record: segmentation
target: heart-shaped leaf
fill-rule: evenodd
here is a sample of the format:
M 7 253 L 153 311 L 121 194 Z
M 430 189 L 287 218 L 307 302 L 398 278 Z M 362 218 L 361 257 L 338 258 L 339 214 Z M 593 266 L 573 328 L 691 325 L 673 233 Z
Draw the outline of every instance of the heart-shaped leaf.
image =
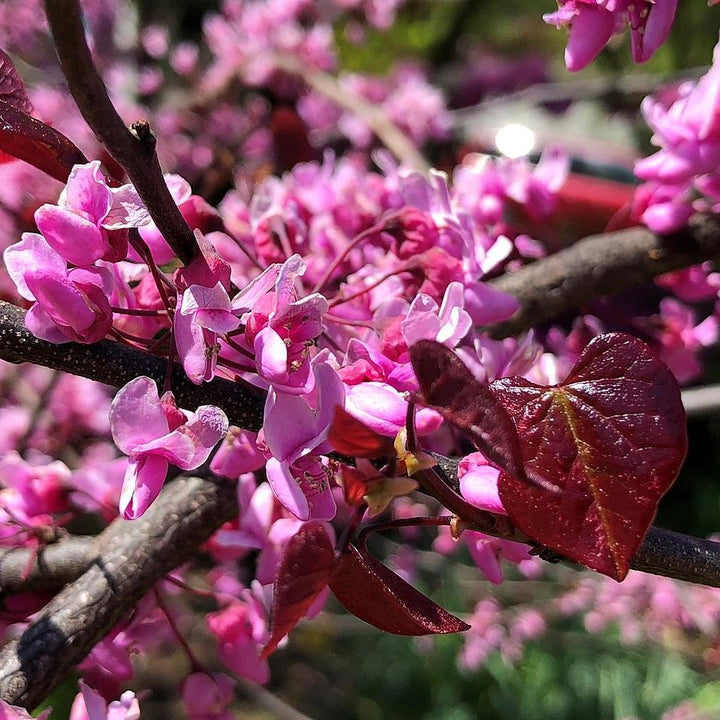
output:
M 527 472 L 559 487 L 557 493 L 531 486 L 504 472 L 499 479 L 500 498 L 512 521 L 530 538 L 574 560 L 621 581 L 655 516 L 658 502 L 673 483 L 685 457 L 687 441 L 684 411 L 676 379 L 644 343 L 626 334 L 616 333 L 597 337 L 588 344 L 564 383 L 551 387 L 540 387 L 521 378 L 503 378 L 490 386 L 515 421 Z
M 32 104 L 29 98 L 24 84 L 10 57 L 0 48 L 0 100 L 23 112 L 28 114 L 32 112 Z
M 319 522 L 307 522 L 289 541 L 277 569 L 275 581 L 271 622 L 271 635 L 259 658 L 265 659 L 275 650 L 279 642 L 289 633 L 308 611 L 319 594 L 326 586 L 336 564 L 333 546 L 323 524 Z
M 418 591 L 368 553 L 361 552 L 351 544 L 341 557 L 329 583 L 331 589 L 339 601 L 348 611 L 364 621 L 384 631 L 395 634 L 413 636 L 459 632 L 469 629 L 468 625 L 448 612 Z
M 516 429 L 506 410 L 487 386 L 478 381 L 455 353 L 444 345 L 435 341 L 421 340 L 410 348 L 411 361 L 420 386 L 424 404 L 438 411 L 449 421 L 465 432 L 487 459 L 519 480 L 526 480 Z
M 338 405 L 335 409 L 333 421 L 329 431 L 328 440 L 337 451 L 349 457 L 380 458 L 392 456 L 395 452 L 393 439 L 381 435 Z
M 44 123 L 30 116 L 18 108 L 0 100 L 0 150 L 15 158 L 23 160 L 65 184 L 74 164 L 83 164 L 88 162 L 84 155 L 68 138 Z

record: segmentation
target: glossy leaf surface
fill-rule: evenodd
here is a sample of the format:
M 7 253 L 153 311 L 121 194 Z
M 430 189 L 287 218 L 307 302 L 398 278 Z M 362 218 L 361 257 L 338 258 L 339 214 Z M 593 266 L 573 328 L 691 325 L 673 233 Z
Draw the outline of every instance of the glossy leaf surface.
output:
M 438 411 L 448 420 L 466 433 L 486 458 L 511 475 L 522 481 L 526 478 L 515 426 L 505 409 L 488 387 L 477 380 L 454 352 L 441 343 L 423 339 L 410 348 L 411 361 L 419 383 L 424 403 Z
M 330 581 L 330 588 L 343 606 L 350 612 L 362 620 L 384 631 L 395 634 L 413 636 L 459 632 L 469 629 L 468 625 L 429 599 L 368 553 L 362 553 L 351 544 L 342 556 Z
M 676 478 L 684 458 L 687 444 L 685 416 L 676 379 L 644 343 L 628 335 L 616 333 L 599 336 L 590 342 L 563 384 L 542 388 L 521 378 L 507 378 L 494 382 L 491 387 L 515 421 L 528 473 L 557 485 L 557 493 L 528 485 L 503 472 L 499 479 L 500 498 L 512 521 L 529 537 L 567 557 L 618 580 L 624 579 L 632 559 L 654 519 L 658 502 Z
M 378 458 L 388 457 L 394 454 L 394 448 L 393 439 L 381 435 L 356 418 L 338 405 L 335 409 L 334 419 L 329 431 L 328 440 L 337 451 L 349 457 Z
M 4 51 L 0 49 L 0 100 L 23 112 L 28 114 L 32 112 L 32 105 L 29 98 L 24 84 L 10 57 Z
M 73 165 L 88 162 L 82 152 L 66 137 L 49 126 L 7 103 L 0 100 L 0 151 L 31 164 L 61 182 L 66 182 Z
M 335 566 L 335 558 L 333 546 L 323 524 L 319 522 L 309 522 L 302 526 L 296 535 L 290 539 L 278 567 L 275 580 L 270 639 L 263 649 L 261 659 L 265 658 L 273 652 L 279 643 L 307 613 L 315 599 L 326 586 Z

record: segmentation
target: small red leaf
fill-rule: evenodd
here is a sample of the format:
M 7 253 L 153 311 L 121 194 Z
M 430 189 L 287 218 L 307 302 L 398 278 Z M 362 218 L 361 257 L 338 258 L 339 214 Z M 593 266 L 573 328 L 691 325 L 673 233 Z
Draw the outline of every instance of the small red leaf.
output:
M 326 586 L 336 564 L 333 546 L 323 524 L 319 522 L 308 522 L 302 526 L 296 535 L 290 539 L 278 567 L 275 579 L 270 639 L 263 649 L 260 658 L 265 659 L 275 650 L 278 644 L 295 626 L 307 612 L 316 598 Z
M 620 332 L 597 337 L 588 344 L 564 384 L 543 388 L 520 378 L 505 378 L 493 383 L 491 387 L 515 421 L 528 474 L 559 486 L 558 493 L 532 487 L 502 472 L 498 485 L 501 499 L 513 523 L 529 537 L 571 559 L 621 581 L 655 516 L 658 502 L 673 483 L 685 457 L 687 443 L 685 417 L 678 385 L 673 375 L 641 341 Z
M 23 112 L 28 114 L 32 112 L 32 104 L 29 98 L 24 84 L 10 57 L 0 48 L 0 100 Z
M 66 137 L 49 126 L 7 103 L 0 100 L 0 150 L 14 157 L 25 161 L 63 183 L 67 181 L 70 171 L 75 164 L 83 164 L 88 162 L 82 152 Z
M 521 480 L 526 480 L 516 429 L 505 409 L 488 387 L 478 381 L 454 352 L 442 344 L 434 341 L 422 340 L 410 347 L 411 361 L 423 395 L 424 403 L 441 413 L 446 419 L 466 433 L 486 458 L 511 475 Z
M 389 457 L 395 454 L 393 440 L 376 432 L 338 405 L 335 409 L 334 419 L 330 428 L 328 438 L 330 442 L 337 451 L 349 457 L 378 458 Z
M 418 591 L 371 555 L 359 551 L 354 545 L 350 545 L 341 558 L 329 583 L 331 589 L 339 601 L 348 611 L 364 621 L 384 631 L 395 634 L 412 636 L 458 632 L 467 630 L 470 626 L 448 612 Z
M 380 479 L 378 476 L 372 478 L 368 478 L 365 473 L 355 468 L 343 464 L 341 471 L 342 486 L 345 500 L 347 504 L 353 507 L 357 507 L 361 505 L 365 502 L 364 497 L 368 492 L 372 485 L 378 483 Z

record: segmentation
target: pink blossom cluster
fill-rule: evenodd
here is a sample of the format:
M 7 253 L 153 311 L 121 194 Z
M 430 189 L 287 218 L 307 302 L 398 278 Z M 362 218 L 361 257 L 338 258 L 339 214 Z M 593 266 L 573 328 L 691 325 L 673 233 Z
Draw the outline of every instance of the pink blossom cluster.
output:
M 718 110 L 718 88 L 720 84 L 720 50 L 716 46 L 712 67 L 698 81 L 688 81 L 664 90 L 655 97 L 649 96 L 643 101 L 642 110 L 646 121 L 653 131 L 652 142 L 660 148 L 655 154 L 636 162 L 635 172 L 644 182 L 635 199 L 635 213 L 650 229 L 660 233 L 670 232 L 682 227 L 695 210 L 717 210 L 720 195 L 717 162 L 720 151 L 720 133 L 716 118 Z
M 544 15 L 545 22 L 561 27 L 569 27 L 568 43 L 565 53 L 565 63 L 569 71 L 579 71 L 593 61 L 614 35 L 630 27 L 631 46 L 633 60 L 638 63 L 646 62 L 664 42 L 671 28 L 679 0 L 558 0 L 558 11 Z

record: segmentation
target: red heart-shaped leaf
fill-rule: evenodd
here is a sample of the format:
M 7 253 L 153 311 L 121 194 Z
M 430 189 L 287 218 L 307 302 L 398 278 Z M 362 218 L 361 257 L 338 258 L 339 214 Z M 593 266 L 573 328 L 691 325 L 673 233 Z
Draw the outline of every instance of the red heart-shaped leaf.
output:
M 15 158 L 23 160 L 65 184 L 74 164 L 83 164 L 88 162 L 82 152 L 66 137 L 49 126 L 6 102 L 0 101 L 0 150 Z
M 24 84 L 10 57 L 0 48 L 0 100 L 23 112 L 28 114 L 32 112 L 32 104 L 29 98 Z
M 505 409 L 488 387 L 478 381 L 455 353 L 444 345 L 435 341 L 421 340 L 410 348 L 411 362 L 419 383 L 424 403 L 441 413 L 446 419 L 466 433 L 486 458 L 511 475 L 521 480 L 526 479 L 519 442 L 514 424 Z
M 361 552 L 351 544 L 341 557 L 329 583 L 331 589 L 341 604 L 351 613 L 362 620 L 384 631 L 395 634 L 413 636 L 459 632 L 469 629 L 468 625 L 448 612 L 418 591 L 368 553 Z
M 328 440 L 337 451 L 349 457 L 378 458 L 388 457 L 395 454 L 393 439 L 381 435 L 356 418 L 338 405 L 335 409 L 333 421 L 329 431 Z
M 275 578 L 270 638 L 261 653 L 261 659 L 267 658 L 276 648 L 278 644 L 295 626 L 307 612 L 316 598 L 326 586 L 336 564 L 333 546 L 323 524 L 319 522 L 308 522 L 301 527 L 297 534 L 290 539 L 278 567 Z
M 531 486 L 503 472 L 499 481 L 500 497 L 511 519 L 526 536 L 582 564 L 621 581 L 655 516 L 658 502 L 673 483 L 685 457 L 687 443 L 685 417 L 678 385 L 673 375 L 643 342 L 620 332 L 597 337 L 588 344 L 564 383 L 551 387 L 540 387 L 521 378 L 504 378 L 493 383 L 491 387 L 515 421 L 528 474 L 558 486 L 557 493 Z

